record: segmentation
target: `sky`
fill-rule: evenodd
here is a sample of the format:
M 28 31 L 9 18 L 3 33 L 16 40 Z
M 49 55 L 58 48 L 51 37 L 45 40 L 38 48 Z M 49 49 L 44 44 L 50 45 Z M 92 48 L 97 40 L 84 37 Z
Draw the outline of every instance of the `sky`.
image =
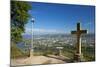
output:
M 34 34 L 59 34 L 57 33 L 66 34 L 64 33 L 68 34 L 67 33 L 69 34 L 72 30 L 76 30 L 76 26 L 77 22 L 80 22 L 81 26 L 81 29 L 85 29 L 86 30 L 90 33 L 94 33 L 95 31 L 95 7 L 93 6 L 88 6 L 84 5 L 86 6 L 78 5 L 62 4 L 57 4 L 51 3 L 53 4 L 47 3 L 31 2 L 30 3 L 32 7 L 31 11 L 30 9 L 29 12 L 29 13 L 32 17 L 29 18 L 28 22 L 25 27 L 25 34 L 31 34 L 32 26 L 31 18 L 34 17 L 35 20 L 33 26 L 33 30 Z

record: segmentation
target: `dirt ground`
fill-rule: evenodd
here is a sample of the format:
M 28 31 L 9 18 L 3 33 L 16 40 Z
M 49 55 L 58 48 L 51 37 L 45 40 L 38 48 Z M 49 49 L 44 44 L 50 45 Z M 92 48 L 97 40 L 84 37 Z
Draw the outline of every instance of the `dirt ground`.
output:
M 22 65 L 32 65 L 45 64 L 56 64 L 59 63 L 57 64 L 62 63 L 66 63 L 66 62 L 60 59 L 56 59 L 59 57 L 53 56 L 47 56 L 49 57 L 45 56 L 34 56 L 32 57 L 23 58 L 15 59 L 11 59 L 11 66 Z

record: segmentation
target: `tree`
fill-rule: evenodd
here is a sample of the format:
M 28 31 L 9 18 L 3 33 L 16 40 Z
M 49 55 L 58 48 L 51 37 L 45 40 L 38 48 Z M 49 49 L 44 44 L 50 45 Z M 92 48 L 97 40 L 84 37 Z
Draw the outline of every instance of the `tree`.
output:
M 28 2 L 20 1 L 11 1 L 11 41 L 15 43 L 16 43 L 22 40 L 22 32 L 23 34 L 25 30 L 24 27 L 28 20 L 30 16 L 28 12 L 31 8 L 31 6 Z

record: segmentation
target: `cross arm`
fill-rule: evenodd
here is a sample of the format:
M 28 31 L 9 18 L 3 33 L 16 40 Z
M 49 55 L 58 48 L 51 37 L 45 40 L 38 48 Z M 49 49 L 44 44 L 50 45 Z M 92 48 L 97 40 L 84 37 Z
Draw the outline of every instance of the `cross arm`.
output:
M 87 33 L 87 30 L 81 30 L 80 32 L 83 34 Z
M 74 31 L 71 31 L 71 34 L 76 34 L 78 32 Z

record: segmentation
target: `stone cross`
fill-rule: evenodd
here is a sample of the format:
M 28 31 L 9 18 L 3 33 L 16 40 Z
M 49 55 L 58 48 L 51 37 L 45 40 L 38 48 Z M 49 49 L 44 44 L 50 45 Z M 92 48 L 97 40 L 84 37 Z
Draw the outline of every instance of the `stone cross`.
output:
M 87 33 L 87 30 L 81 30 L 80 25 L 80 23 L 77 23 L 77 31 L 71 31 L 71 34 L 76 34 L 77 36 L 77 42 L 76 47 L 76 51 L 74 59 L 77 61 L 81 61 L 81 34 L 83 34 Z

